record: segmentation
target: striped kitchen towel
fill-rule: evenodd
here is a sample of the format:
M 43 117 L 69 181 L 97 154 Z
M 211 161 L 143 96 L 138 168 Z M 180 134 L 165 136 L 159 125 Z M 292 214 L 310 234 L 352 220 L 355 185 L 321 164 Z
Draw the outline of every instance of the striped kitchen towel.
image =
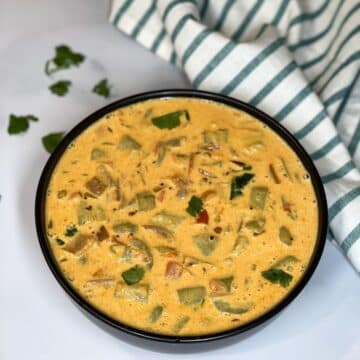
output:
M 360 271 L 360 102 L 360 82 L 359 78 L 360 58 L 360 2 L 355 0 L 147 0 L 113 0 L 110 19 L 115 26 L 164 59 L 182 68 L 195 88 L 217 92 L 243 100 L 261 109 L 283 124 L 302 144 L 311 156 L 322 177 L 329 205 L 330 236 L 341 247 L 357 270 Z

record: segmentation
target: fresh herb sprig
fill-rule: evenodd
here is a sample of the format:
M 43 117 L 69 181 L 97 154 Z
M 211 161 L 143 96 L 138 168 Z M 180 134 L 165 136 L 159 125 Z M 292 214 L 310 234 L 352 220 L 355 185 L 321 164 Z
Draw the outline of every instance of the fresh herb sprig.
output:
M 74 52 L 71 48 L 65 45 L 60 45 L 55 48 L 55 56 L 51 59 L 46 62 L 45 67 L 45 72 L 48 76 L 58 71 L 67 69 L 73 66 L 78 66 L 84 61 L 85 57 L 83 54 Z
M 51 133 L 43 137 L 42 138 L 42 143 L 45 149 L 50 153 L 52 153 L 58 145 L 62 139 L 64 135 L 64 132 L 59 132 L 55 133 Z
M 61 80 L 49 86 L 49 90 L 54 94 L 58 95 L 59 96 L 63 96 L 67 94 L 72 83 L 71 81 L 67 80 Z
M 39 121 L 37 117 L 33 115 L 25 115 L 19 116 L 12 114 L 10 114 L 9 118 L 8 133 L 11 135 L 17 134 L 28 131 L 30 121 L 35 121 L 33 122 Z

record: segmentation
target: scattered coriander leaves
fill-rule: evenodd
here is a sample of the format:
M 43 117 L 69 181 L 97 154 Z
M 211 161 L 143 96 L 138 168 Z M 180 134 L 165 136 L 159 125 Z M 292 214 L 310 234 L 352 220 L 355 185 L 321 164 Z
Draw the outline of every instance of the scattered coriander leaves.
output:
M 202 199 L 196 196 L 192 196 L 189 202 L 188 201 L 188 206 L 186 210 L 191 216 L 196 217 L 197 217 L 202 210 L 203 208 L 203 203 Z
M 68 80 L 61 80 L 49 86 L 49 90 L 54 94 L 59 95 L 57 96 L 62 96 L 66 95 L 69 90 L 70 85 L 71 87 L 72 82 Z
M 43 137 L 42 138 L 42 143 L 45 149 L 50 153 L 52 153 L 63 138 L 64 132 L 60 132 L 56 133 L 51 133 Z
M 59 246 L 63 246 L 65 243 L 62 239 L 58 238 L 56 238 L 56 242 Z
M 271 269 L 264 271 L 261 273 L 263 277 L 269 281 L 274 284 L 278 283 L 283 287 L 288 287 L 293 277 L 291 275 L 280 269 L 271 268 Z
M 188 122 L 189 120 L 190 122 L 190 115 L 188 111 L 186 110 L 180 110 L 178 111 L 162 115 L 161 116 L 152 118 L 152 124 L 159 128 L 160 129 L 172 129 L 176 127 L 180 126 L 181 122 L 180 119 L 183 114 Z
M 66 235 L 64 236 L 70 237 L 74 236 L 77 232 L 78 231 L 76 226 L 72 224 L 70 225 L 66 228 L 64 235 Z
M 127 270 L 122 273 L 122 277 L 126 283 L 128 285 L 132 285 L 138 283 L 143 277 L 145 272 L 143 268 L 137 265 Z
M 80 53 L 73 52 L 71 48 L 65 45 L 60 45 L 55 48 L 55 56 L 51 59 L 46 62 L 45 67 L 45 74 L 49 75 L 60 70 L 68 69 L 72 66 L 78 66 L 85 60 L 85 56 Z
M 92 91 L 100 96 L 107 98 L 110 96 L 110 85 L 108 84 L 108 80 L 105 78 L 100 81 L 93 87 Z
M 254 176 L 255 175 L 250 173 L 246 173 L 240 176 L 237 176 L 233 178 L 231 183 L 230 200 L 233 199 L 238 196 L 242 195 L 242 192 L 244 185 L 245 187 Z
M 11 135 L 16 134 L 23 133 L 21 132 L 26 132 L 29 127 L 29 121 L 38 121 L 38 118 L 33 115 L 29 115 L 17 116 L 13 114 L 10 114 L 9 119 L 8 133 Z

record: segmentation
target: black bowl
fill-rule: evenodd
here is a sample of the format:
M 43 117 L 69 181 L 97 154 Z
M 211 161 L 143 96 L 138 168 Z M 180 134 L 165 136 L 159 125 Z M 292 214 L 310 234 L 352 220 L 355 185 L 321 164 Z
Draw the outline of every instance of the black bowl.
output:
M 309 281 L 319 262 L 325 244 L 327 229 L 327 204 L 323 187 L 320 177 L 309 156 L 296 139 L 283 127 L 271 117 L 248 104 L 232 98 L 213 93 L 194 90 L 163 90 L 144 93 L 128 97 L 117 101 L 95 112 L 82 121 L 67 134 L 50 157 L 42 173 L 37 190 L 35 206 L 35 220 L 39 242 L 47 264 L 57 280 L 69 296 L 84 310 L 105 325 L 109 325 L 115 332 L 123 332 L 147 339 L 171 343 L 196 343 L 222 339 L 248 331 L 272 318 L 293 301 Z M 46 235 L 45 205 L 47 190 L 54 168 L 68 146 L 81 132 L 106 114 L 124 106 L 152 99 L 166 98 L 175 97 L 198 98 L 218 102 L 246 112 L 263 122 L 279 135 L 292 149 L 297 155 L 310 175 L 318 203 L 319 217 L 317 239 L 313 253 L 308 266 L 300 280 L 284 299 L 260 317 L 233 329 L 212 334 L 196 336 L 174 336 L 162 335 L 140 330 L 117 321 L 103 313 L 81 297 L 65 278 L 54 257 Z

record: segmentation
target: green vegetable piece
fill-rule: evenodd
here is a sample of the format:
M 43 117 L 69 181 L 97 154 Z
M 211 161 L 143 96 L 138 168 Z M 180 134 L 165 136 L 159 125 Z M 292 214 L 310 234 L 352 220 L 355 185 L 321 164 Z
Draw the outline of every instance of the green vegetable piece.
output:
M 174 240 L 174 235 L 171 231 L 164 227 L 156 225 L 147 224 L 142 226 L 144 227 L 144 228 L 151 231 L 167 240 L 171 241 Z
M 51 133 L 43 137 L 42 138 L 42 143 L 47 152 L 52 153 L 53 153 L 56 148 L 61 141 L 64 135 L 64 132 L 59 132 L 55 133 Z
M 205 287 L 201 286 L 198 286 L 194 287 L 189 287 L 178 289 L 177 292 L 179 301 L 184 305 L 188 306 L 195 305 L 199 305 L 203 304 L 206 295 L 206 291 Z
M 211 292 L 211 296 L 221 296 L 229 294 L 231 290 L 231 286 L 234 278 L 232 275 L 228 277 L 216 279 L 212 279 L 209 284 Z
M 228 130 L 226 129 L 218 129 L 220 130 L 210 131 L 204 131 L 203 134 L 203 138 L 205 143 L 210 144 L 223 144 L 228 142 Z
M 230 200 L 242 195 L 243 193 L 243 189 L 250 181 L 254 176 L 254 174 L 250 173 L 244 173 L 243 175 L 237 176 L 233 178 L 231 183 Z
M 118 283 L 115 289 L 114 296 L 118 298 L 121 298 L 126 300 L 133 301 L 133 300 L 146 303 L 148 301 L 149 287 L 147 284 L 139 284 L 131 285 L 129 286 L 122 282 L 118 282 Z
M 130 136 L 128 135 L 123 135 L 118 146 L 118 149 L 122 150 L 120 151 L 135 150 L 139 150 L 141 147 L 141 145 L 134 139 Z
M 83 62 L 85 58 L 82 54 L 73 52 L 68 46 L 64 45 L 60 45 L 55 48 L 56 52 L 54 57 L 46 62 L 45 67 L 45 74 L 49 75 L 60 70 L 67 69 L 72 66 L 79 66 Z
M 159 306 L 155 306 L 151 312 L 149 318 L 149 322 L 154 323 L 160 318 L 163 312 L 163 306 L 157 305 Z
M 159 226 L 162 226 L 172 231 L 173 231 L 179 226 L 183 219 L 183 217 L 176 214 L 171 213 L 169 212 L 163 211 L 161 212 L 156 214 L 152 219 L 152 223 Z
M 86 202 L 81 202 L 78 207 L 77 209 L 77 213 L 78 225 L 82 225 L 90 222 L 97 221 L 102 221 L 106 220 L 106 216 L 105 212 L 102 207 L 98 206 L 100 205 L 94 206 L 88 206 Z
M 211 254 L 216 248 L 218 244 L 219 240 L 218 236 L 207 233 L 203 233 L 205 234 L 201 234 L 193 236 L 193 241 L 195 244 L 199 249 L 203 255 L 207 256 Z
M 131 245 L 135 248 L 139 250 L 143 251 L 143 252 L 145 256 L 145 260 L 147 269 L 151 269 L 153 265 L 153 257 L 151 252 L 150 249 L 145 242 L 136 238 L 135 238 L 131 240 Z
M 202 199 L 196 196 L 192 196 L 188 204 L 188 206 L 186 210 L 191 216 L 196 217 L 197 217 L 200 212 L 202 211 L 203 207 L 203 203 Z
M 251 307 L 250 305 L 246 304 L 239 306 L 234 307 L 232 306 L 227 302 L 220 300 L 215 300 L 214 303 L 215 307 L 221 312 L 232 314 L 240 314 L 245 313 L 249 311 Z
M 91 152 L 91 160 L 97 160 L 102 158 L 106 156 L 106 152 L 98 148 L 94 148 Z
M 114 254 L 118 256 L 122 262 L 127 262 L 131 260 L 131 248 L 128 246 L 124 244 L 114 244 L 110 246 L 110 251 Z
M 58 238 L 56 238 L 56 242 L 59 246 L 63 246 L 65 243 L 62 239 Z
M 108 81 L 106 78 L 101 80 L 93 87 L 92 91 L 102 97 L 107 98 L 110 96 L 110 90 L 111 88 L 109 84 L 108 85 Z
M 278 283 L 283 287 L 288 287 L 293 277 L 293 276 L 282 270 L 277 268 L 271 268 L 271 269 L 264 271 L 261 273 L 264 278 L 274 284 Z
M 99 196 L 106 190 L 107 186 L 101 179 L 96 176 L 93 177 L 85 183 L 85 186 L 88 191 L 97 196 Z
M 240 255 L 246 248 L 249 244 L 249 241 L 247 237 L 242 235 L 238 235 L 235 241 L 235 243 L 232 252 L 235 255 Z
M 175 112 L 174 112 L 159 116 L 160 117 L 155 117 L 151 119 L 153 125 L 159 128 L 160 129 L 172 129 L 176 127 L 180 126 L 181 122 L 180 119 L 183 114 L 188 122 L 190 119 L 190 115 L 187 110 L 180 110 Z
M 156 162 L 159 166 L 161 164 L 165 157 L 167 152 L 167 148 L 165 144 L 161 143 L 159 146 L 158 150 L 158 154 Z
M 127 221 L 122 221 L 124 222 L 120 222 L 113 225 L 113 229 L 115 233 L 136 233 L 138 230 L 138 225 L 132 223 Z
M 49 86 L 49 90 L 54 94 L 59 95 L 57 96 L 62 96 L 66 95 L 72 83 L 68 80 L 61 80 Z
M 299 259 L 294 256 L 290 255 L 288 255 L 281 259 L 276 262 L 272 267 L 272 268 L 279 269 L 285 269 L 289 271 L 290 271 L 289 269 L 295 264 L 299 262 Z
M 184 140 L 184 137 L 179 137 L 175 138 L 172 138 L 165 141 L 165 144 L 170 147 L 178 147 L 182 145 L 182 141 Z
M 232 291 L 231 290 L 231 286 L 234 278 L 233 276 L 228 276 L 230 277 L 227 277 L 223 278 L 217 280 L 220 281 L 221 284 L 223 284 L 227 291 L 228 292 Z
M 293 238 L 290 232 L 287 227 L 283 226 L 281 226 L 279 230 L 279 237 L 280 241 L 289 246 L 292 244 L 293 240 Z
M 189 316 L 182 316 L 174 325 L 173 327 L 173 331 L 176 335 L 177 334 L 183 329 L 185 325 L 189 322 L 190 318 Z
M 260 141 L 254 143 L 249 145 L 250 146 L 245 147 L 244 152 L 249 155 L 251 155 L 261 150 L 263 150 L 265 149 L 265 145 Z
M 38 118 L 32 115 L 17 116 L 13 114 L 10 114 L 9 119 L 8 132 L 10 135 L 17 134 L 27 131 L 29 127 L 29 121 L 38 121 Z
M 268 194 L 268 188 L 266 187 L 261 186 L 257 187 L 253 187 L 251 190 L 250 199 L 250 207 L 254 208 L 255 209 L 259 209 L 263 210 L 265 206 L 266 199 Z
M 74 225 L 72 224 L 68 226 L 65 231 L 64 235 L 68 237 L 71 237 L 75 235 L 78 231 L 77 227 Z
M 155 246 L 155 248 L 159 253 L 164 254 L 170 253 L 177 254 L 178 252 L 175 248 L 167 246 Z
M 266 222 L 265 218 L 262 217 L 248 221 L 245 225 L 246 228 L 253 232 L 254 235 L 258 235 L 262 233 L 264 230 L 265 222 Z
M 127 270 L 122 273 L 122 277 L 126 283 L 128 285 L 132 285 L 138 283 L 143 277 L 145 272 L 143 268 L 137 265 Z
M 136 198 L 137 209 L 140 211 L 148 211 L 153 209 L 154 207 L 155 209 L 155 197 L 151 192 L 145 191 L 137 194 L 136 193 L 135 200 Z

